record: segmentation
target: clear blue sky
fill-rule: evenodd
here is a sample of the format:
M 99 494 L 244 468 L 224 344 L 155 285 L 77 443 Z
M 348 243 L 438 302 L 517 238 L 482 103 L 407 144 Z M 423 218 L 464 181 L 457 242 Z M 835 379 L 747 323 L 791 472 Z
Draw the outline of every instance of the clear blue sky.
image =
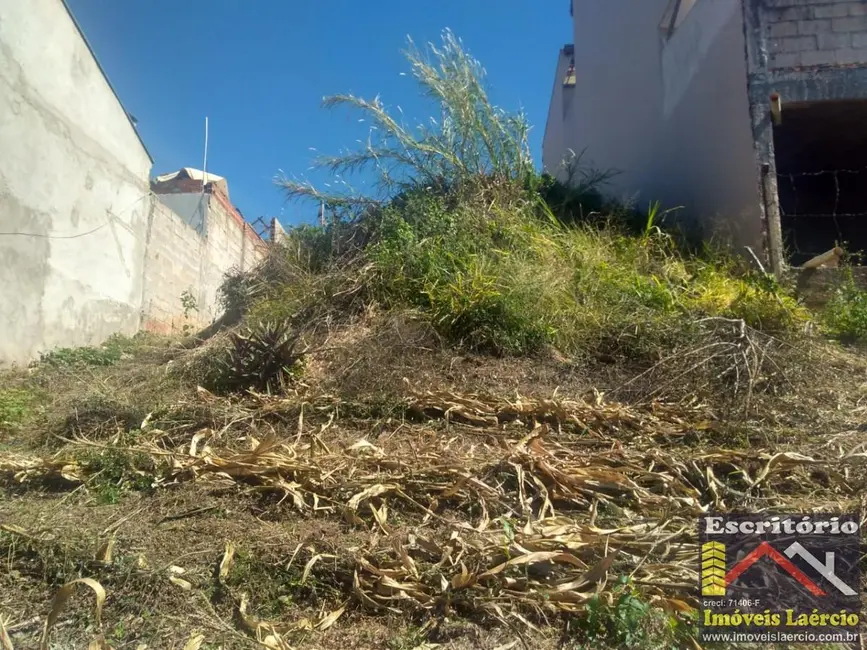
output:
M 286 225 L 315 219 L 315 207 L 286 203 L 272 181 L 280 169 L 289 176 L 308 176 L 316 183 L 323 176 L 308 174 L 314 148 L 323 153 L 335 153 L 367 135 L 367 127 L 346 110 L 326 111 L 319 107 L 323 95 L 349 92 L 369 98 L 379 93 L 388 106 L 400 105 L 409 121 L 428 118 L 430 111 L 416 90 L 402 54 L 408 34 L 418 43 L 438 42 L 441 29 L 450 27 L 487 70 L 493 101 L 508 110 L 523 108 L 534 128 L 531 135 L 534 156 L 538 162 L 559 47 L 572 40 L 568 0 L 501 0 L 493 3 L 480 0 L 247 0 L 182 0 L 67 0 L 128 111 L 137 118 L 139 131 L 154 159 L 153 175 L 202 164 L 204 119 L 208 115 L 210 126 L 208 170 L 227 178 L 232 199 L 250 221 L 260 216 L 279 216 Z

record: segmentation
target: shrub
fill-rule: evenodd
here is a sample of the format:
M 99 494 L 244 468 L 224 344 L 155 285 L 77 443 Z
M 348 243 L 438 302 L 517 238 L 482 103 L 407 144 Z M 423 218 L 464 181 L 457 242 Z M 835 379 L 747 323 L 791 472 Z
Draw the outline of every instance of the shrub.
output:
M 822 315 L 825 328 L 830 335 L 845 340 L 854 341 L 867 339 L 867 292 L 857 287 L 850 272 L 849 277 L 835 293 L 824 309 Z
M 445 30 L 440 47 L 429 44 L 426 52 L 419 50 L 411 40 L 405 54 L 422 94 L 433 101 L 440 119 L 431 119 L 427 125 L 412 129 L 391 115 L 379 98 L 368 100 L 350 95 L 338 95 L 326 98 L 324 105 L 328 108 L 345 106 L 358 111 L 371 123 L 371 129 L 365 145 L 360 150 L 317 159 L 314 165 L 332 172 L 347 190 L 343 193 L 322 192 L 306 181 L 282 179 L 280 183 L 290 198 L 312 198 L 334 207 L 351 205 L 362 208 L 377 204 L 404 191 L 421 187 L 453 189 L 485 179 L 522 182 L 533 170 L 528 140 L 529 126 L 523 114 L 509 114 L 495 106 L 489 100 L 485 86 L 485 70 L 478 61 L 472 58 L 452 32 Z M 354 191 L 342 176 L 367 169 L 374 173 L 380 196 L 363 196 Z
M 298 337 L 290 332 L 287 322 L 277 323 L 261 323 L 230 334 L 230 344 L 218 352 L 206 369 L 201 381 L 205 387 L 220 393 L 242 392 L 249 389 L 269 393 L 282 391 L 291 380 L 300 373 L 303 353 L 298 351 Z

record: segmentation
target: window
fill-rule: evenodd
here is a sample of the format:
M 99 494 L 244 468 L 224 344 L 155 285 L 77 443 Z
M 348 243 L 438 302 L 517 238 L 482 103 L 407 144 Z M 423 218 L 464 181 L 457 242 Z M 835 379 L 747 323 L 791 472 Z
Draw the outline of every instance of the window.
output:
M 569 63 L 563 81 L 563 87 L 574 87 L 576 84 L 575 61 L 574 52 L 574 45 L 570 44 L 562 47 L 562 56 L 569 57 Z
M 576 84 L 576 77 L 574 59 L 570 63 L 565 74 L 563 84 L 566 87 L 574 87 Z
M 659 26 L 661 34 L 664 40 L 668 40 L 683 21 L 698 0 L 670 0 Z

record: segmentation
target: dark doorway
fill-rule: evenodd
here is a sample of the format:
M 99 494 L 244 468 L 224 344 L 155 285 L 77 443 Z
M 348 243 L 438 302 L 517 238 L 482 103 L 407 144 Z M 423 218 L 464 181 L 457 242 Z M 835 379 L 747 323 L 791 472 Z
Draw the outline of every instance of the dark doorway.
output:
M 774 142 L 783 242 L 791 265 L 798 266 L 815 256 L 828 251 L 838 245 L 851 254 L 867 251 L 867 100 L 829 101 L 787 104 L 783 98 L 782 121 L 774 129 Z

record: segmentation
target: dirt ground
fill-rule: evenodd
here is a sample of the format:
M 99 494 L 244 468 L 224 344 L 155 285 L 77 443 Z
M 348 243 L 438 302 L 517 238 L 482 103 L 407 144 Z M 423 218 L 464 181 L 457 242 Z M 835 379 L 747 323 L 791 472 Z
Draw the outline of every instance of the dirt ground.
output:
M 513 648 L 698 647 L 689 637 L 697 580 L 695 517 L 704 509 L 846 510 L 865 506 L 867 366 L 857 353 L 822 351 L 821 381 L 795 381 L 775 394 L 756 394 L 747 415 L 694 396 L 646 400 L 619 389 L 635 369 L 594 359 L 575 362 L 551 353 L 536 359 L 497 359 L 444 352 L 422 334 L 395 325 L 388 336 L 358 328 L 329 342 L 335 351 L 310 360 L 301 382 L 284 396 L 217 397 L 189 379 L 197 355 L 150 342 L 112 365 L 44 367 L 4 374 L 4 385 L 39 395 L 29 416 L 0 433 L 0 614 L 14 649 L 37 648 L 60 586 L 80 577 L 96 580 L 106 595 L 97 619 L 95 592 L 80 583 L 52 625 L 49 647 L 126 649 L 271 648 L 501 649 Z M 607 611 L 623 597 L 650 607 L 630 633 L 612 621 L 588 624 L 588 602 Z M 622 575 L 631 578 L 628 594 L 617 581 Z

